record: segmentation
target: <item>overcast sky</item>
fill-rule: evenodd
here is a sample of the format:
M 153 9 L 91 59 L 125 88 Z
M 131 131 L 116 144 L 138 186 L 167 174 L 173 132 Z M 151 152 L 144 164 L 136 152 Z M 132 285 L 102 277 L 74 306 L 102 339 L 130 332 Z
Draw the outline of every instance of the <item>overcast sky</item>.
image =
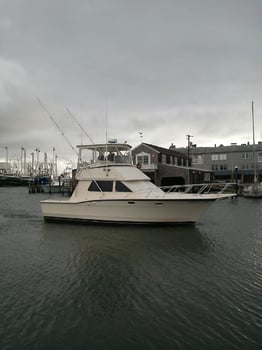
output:
M 252 140 L 251 101 L 255 102 L 256 141 L 262 140 L 262 0 L 43 0 L 0 0 L 0 158 L 5 159 L 5 147 L 8 147 L 9 158 L 19 156 L 21 147 L 25 147 L 28 155 L 36 148 L 51 154 L 54 146 L 60 158 L 72 158 L 73 152 L 48 114 L 52 116 L 73 146 L 90 142 L 67 111 L 69 110 L 95 142 L 105 142 L 106 130 L 109 138 L 117 138 L 120 143 L 126 141 L 134 147 L 140 143 L 139 131 L 143 133 L 143 141 L 165 147 L 173 143 L 178 146 L 187 146 L 186 134 L 193 135 L 192 141 L 200 146 L 211 146 L 215 144 L 245 143 Z M 47 113 L 36 99 L 41 99 Z

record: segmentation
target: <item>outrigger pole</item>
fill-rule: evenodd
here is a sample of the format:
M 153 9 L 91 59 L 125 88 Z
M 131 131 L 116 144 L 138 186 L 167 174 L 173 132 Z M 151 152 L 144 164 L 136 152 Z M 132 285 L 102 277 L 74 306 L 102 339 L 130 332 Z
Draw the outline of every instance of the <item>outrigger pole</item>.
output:
M 68 113 L 78 125 L 80 128 L 85 134 L 94 145 L 95 143 L 92 139 L 87 133 L 85 129 L 83 127 L 77 120 L 71 111 L 67 108 L 66 109 L 66 110 Z
M 42 108 L 46 113 L 55 125 L 56 127 L 64 138 L 68 144 L 78 157 L 78 153 L 77 152 L 68 139 L 65 135 L 63 131 L 58 124 L 54 118 L 49 112 L 45 106 L 44 105 L 38 97 L 37 100 L 38 102 Z

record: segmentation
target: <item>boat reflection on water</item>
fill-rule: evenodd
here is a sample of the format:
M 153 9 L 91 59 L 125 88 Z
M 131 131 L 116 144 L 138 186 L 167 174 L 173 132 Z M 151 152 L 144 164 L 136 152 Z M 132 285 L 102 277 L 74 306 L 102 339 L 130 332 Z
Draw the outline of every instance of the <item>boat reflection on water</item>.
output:
M 81 250 L 94 248 L 97 243 L 98 247 L 103 242 L 108 249 L 115 249 L 119 251 L 123 250 L 124 254 L 134 250 L 135 252 L 139 251 L 156 249 L 158 251 L 162 248 L 166 251 L 172 250 L 183 251 L 202 251 L 208 249 L 207 238 L 203 236 L 197 226 L 193 225 L 154 225 L 151 224 L 135 226 L 127 224 L 116 225 L 114 224 L 98 224 L 68 223 L 66 226 L 58 222 L 46 222 L 43 226 L 43 239 L 50 241 L 58 241 L 62 239 L 67 241 L 75 241 L 79 247 L 72 246 Z M 90 248 L 90 241 L 93 243 Z M 86 251 L 84 255 L 88 252 Z

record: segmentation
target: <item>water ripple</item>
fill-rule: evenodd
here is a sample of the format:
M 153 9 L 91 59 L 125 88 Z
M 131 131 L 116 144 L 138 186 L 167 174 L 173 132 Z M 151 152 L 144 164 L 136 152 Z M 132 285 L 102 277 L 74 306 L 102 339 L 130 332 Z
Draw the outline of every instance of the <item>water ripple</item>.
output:
M 0 349 L 6 349 L 115 349 L 260 349 L 262 341 L 261 331 L 262 299 L 261 208 L 258 202 L 240 200 L 232 201 L 223 201 L 214 205 L 196 226 L 145 227 L 45 224 L 42 219 L 37 195 L 29 197 L 23 189 L 10 189 L 6 194 L 6 206 L 0 210 L 0 251 L 1 255 L 0 278 Z

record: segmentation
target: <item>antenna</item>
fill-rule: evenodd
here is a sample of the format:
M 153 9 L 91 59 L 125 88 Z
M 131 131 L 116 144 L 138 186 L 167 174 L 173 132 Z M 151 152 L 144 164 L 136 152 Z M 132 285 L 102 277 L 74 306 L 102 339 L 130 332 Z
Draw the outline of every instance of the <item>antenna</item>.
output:
M 108 151 L 108 107 L 107 94 L 105 97 L 105 105 L 106 109 L 105 114 L 105 122 L 106 130 L 105 134 L 106 140 L 106 155 L 107 155 Z M 108 157 L 106 156 L 106 167 L 108 164 Z
M 43 104 L 39 98 L 37 98 L 38 103 L 39 103 L 42 108 L 47 114 L 52 121 L 55 125 L 56 127 L 64 138 L 68 144 L 75 153 L 77 156 L 78 154 L 75 149 L 72 145 L 68 139 L 65 135 L 63 131 L 58 124 L 54 118 L 49 112 L 47 109 Z

